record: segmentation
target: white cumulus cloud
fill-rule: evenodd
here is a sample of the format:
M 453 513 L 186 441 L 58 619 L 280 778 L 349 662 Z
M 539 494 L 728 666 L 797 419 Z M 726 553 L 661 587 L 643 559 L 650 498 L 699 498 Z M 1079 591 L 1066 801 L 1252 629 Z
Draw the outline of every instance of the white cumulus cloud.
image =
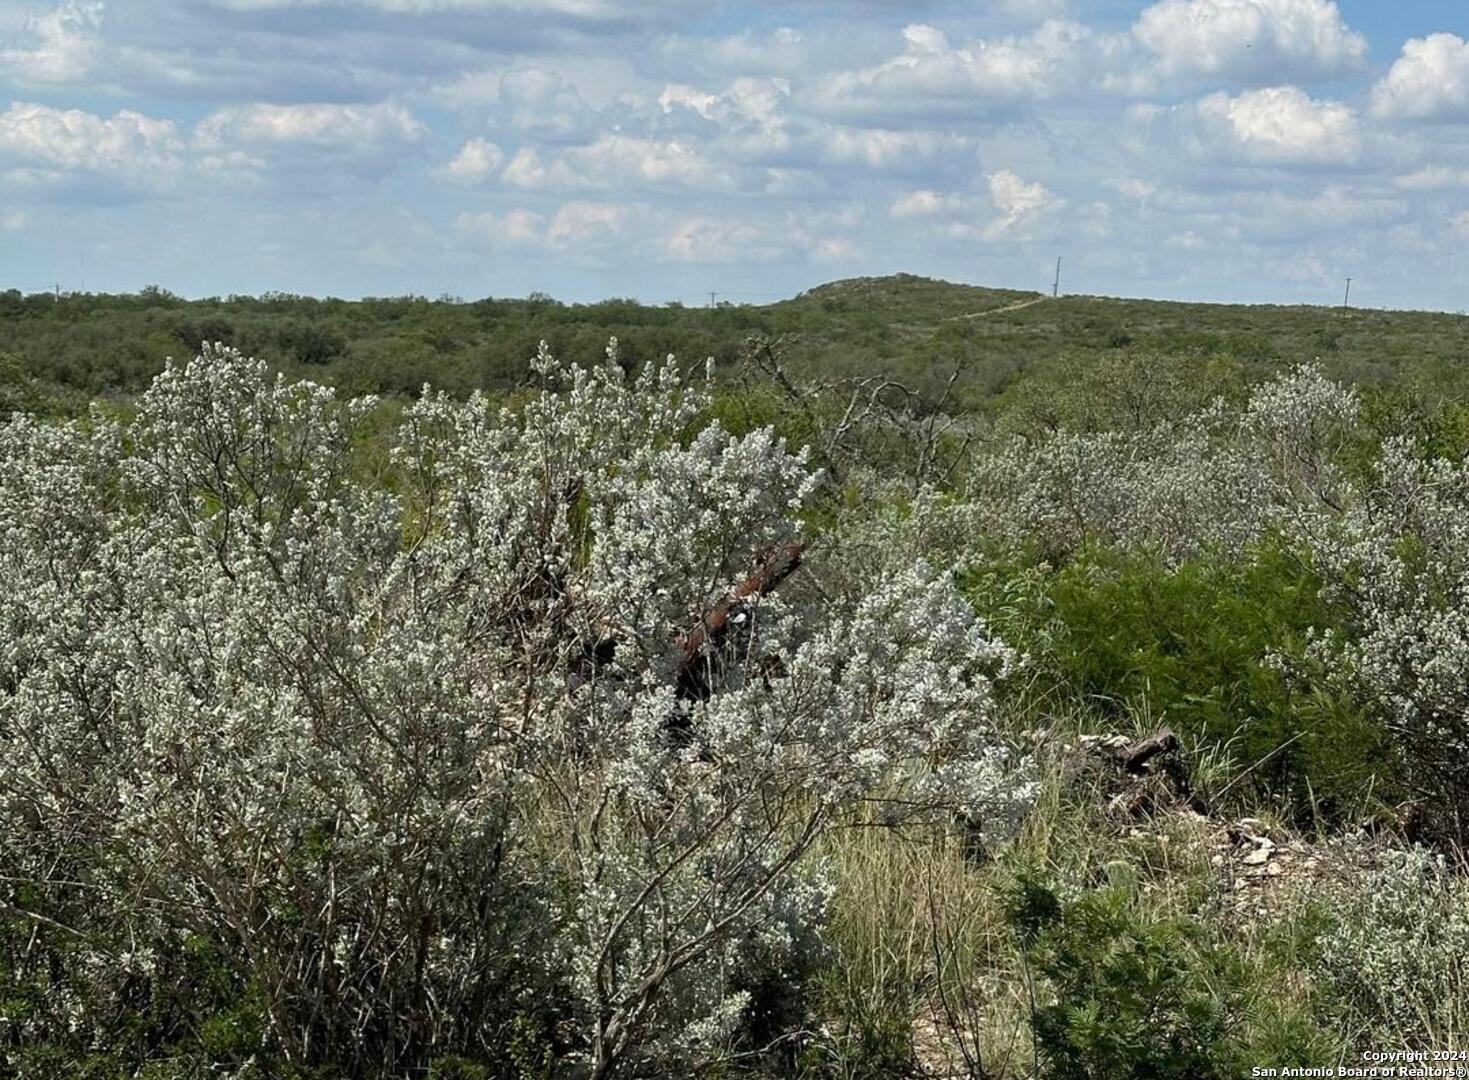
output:
M 28 36 L 32 39 L 27 46 L 0 49 L 0 72 L 10 68 L 26 83 L 68 83 L 83 79 L 92 69 L 98 49 L 98 39 L 104 8 L 100 0 L 67 0 L 49 13 L 31 16 L 27 22 Z
M 386 102 L 360 105 L 307 103 L 282 105 L 260 103 L 222 108 L 204 118 L 195 129 L 193 144 L 205 168 L 243 178 L 309 183 L 313 187 L 340 185 L 351 177 L 372 178 L 392 171 L 428 130 L 402 105 Z
M 1248 91 L 1235 96 L 1217 92 L 1198 102 L 1198 113 L 1207 130 L 1231 149 L 1252 162 L 1262 164 L 1339 164 L 1353 162 L 1360 154 L 1361 142 L 1357 119 L 1350 107 L 1340 102 L 1317 100 L 1292 85 Z
M 481 137 L 474 137 L 465 142 L 457 154 L 444 169 L 444 174 L 452 181 L 467 184 L 481 183 L 497 171 L 504 159 L 503 153 L 497 145 Z
M 986 239 L 998 239 L 1010 233 L 1047 210 L 1056 207 L 1059 201 L 1051 191 L 1038 182 L 1027 182 L 1011 170 L 1006 169 L 987 175 L 990 198 L 1001 215 L 987 225 L 983 233 Z
M 1469 120 L 1469 42 L 1452 33 L 1437 33 L 1421 38 L 1414 38 L 1405 43 L 1401 55 L 1384 78 L 1372 88 L 1372 112 L 1379 117 L 1418 120 Z
M 899 166 L 917 167 L 926 164 L 942 154 L 963 149 L 966 142 L 959 137 L 931 131 L 911 131 L 835 126 L 821 130 L 819 140 L 824 159 L 843 164 L 859 164 L 871 169 L 884 169 Z
M 615 239 L 622 231 L 630 215 L 627 207 L 614 204 L 586 202 L 570 202 L 560 207 L 549 223 L 546 235 L 550 243 L 557 246 Z
M 416 141 L 424 132 L 424 127 L 402 106 L 390 103 L 366 105 L 318 104 L 256 104 L 228 107 L 211 114 L 197 127 L 196 136 L 204 146 L 239 145 L 254 147 L 304 146 L 354 151 L 370 150 L 384 145 Z
M 14 102 L 0 117 L 0 159 L 11 158 L 28 178 L 57 179 L 73 173 L 101 174 L 145 187 L 176 171 L 182 163 L 185 145 L 174 122 L 123 109 L 109 119 L 76 109 L 63 110 L 36 103 Z
M 955 48 L 941 30 L 925 24 L 909 25 L 903 32 L 906 50 L 877 66 L 830 76 L 817 88 L 815 103 L 823 109 L 851 114 L 885 116 L 959 112 L 970 113 L 990 107 L 1053 97 L 1078 84 L 1087 61 L 1091 31 L 1072 20 L 1049 19 L 1030 34 L 974 42 Z
M 1301 81 L 1344 74 L 1362 67 L 1367 53 L 1367 39 L 1346 25 L 1336 4 L 1327 0 L 1162 0 L 1142 12 L 1133 28 L 1134 37 L 1154 55 L 1162 75 L 1221 76 L 1251 80 L 1262 78 Z
M 528 190 L 561 189 L 603 190 L 624 185 L 720 189 L 731 187 L 728 175 L 694 143 L 678 140 L 657 140 L 634 136 L 605 135 L 589 145 L 570 148 L 547 160 L 533 147 L 522 148 L 512 158 L 501 176 L 506 183 Z
M 577 201 L 564 204 L 549 216 L 522 208 L 503 213 L 462 213 L 456 220 L 456 228 L 461 235 L 473 242 L 494 248 L 511 248 L 537 250 L 549 252 L 598 250 L 618 241 L 633 215 L 633 208 L 619 204 Z

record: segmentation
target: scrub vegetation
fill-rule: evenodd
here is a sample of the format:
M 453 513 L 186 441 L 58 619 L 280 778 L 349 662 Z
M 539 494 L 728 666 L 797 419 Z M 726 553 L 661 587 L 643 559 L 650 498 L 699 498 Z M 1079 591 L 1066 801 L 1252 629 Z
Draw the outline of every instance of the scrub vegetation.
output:
M 1469 1045 L 1469 772 L 1469 408 L 1463 387 L 1469 321 L 1448 315 L 1054 299 L 905 277 L 835 283 L 771 307 L 653 308 L 622 302 L 365 300 L 0 295 L 0 1076 L 119 1078 L 959 1077 L 1068 1079 L 1237 1077 L 1258 1067 L 1357 1065 L 1364 1050 L 1455 1050 Z

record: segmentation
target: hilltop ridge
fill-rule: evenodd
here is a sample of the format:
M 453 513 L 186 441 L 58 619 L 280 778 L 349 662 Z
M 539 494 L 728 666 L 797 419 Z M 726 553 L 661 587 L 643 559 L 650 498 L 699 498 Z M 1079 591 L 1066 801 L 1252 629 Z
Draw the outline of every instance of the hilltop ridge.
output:
M 1036 369 L 1114 358 L 1157 356 L 1219 360 L 1270 370 L 1312 361 L 1351 381 L 1378 383 L 1407 378 L 1454 382 L 1469 361 L 1469 318 L 1445 313 L 1334 309 L 1322 307 L 1195 303 L 1039 293 L 899 274 L 832 281 L 770 304 L 650 305 L 626 298 L 570 305 L 539 294 L 524 299 L 316 298 L 280 294 L 187 300 L 155 288 L 133 295 L 0 293 L 0 354 L 9 355 L 8 367 L 79 398 L 136 392 L 170 357 L 192 355 L 204 341 L 221 341 L 296 373 L 359 391 L 413 395 L 428 381 L 456 393 L 509 389 L 525 380 L 528 360 L 542 338 L 567 357 L 596 358 L 614 334 L 630 364 L 671 353 L 734 364 L 751 334 L 779 340 L 788 363 L 828 377 L 884 373 L 919 380 L 960 369 L 970 396 L 990 396 Z

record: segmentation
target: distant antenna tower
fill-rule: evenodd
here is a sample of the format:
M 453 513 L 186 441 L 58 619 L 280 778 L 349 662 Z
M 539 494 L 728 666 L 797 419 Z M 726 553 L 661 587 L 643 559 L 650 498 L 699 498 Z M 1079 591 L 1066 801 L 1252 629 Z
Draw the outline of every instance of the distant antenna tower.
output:
M 1055 276 L 1053 284 L 1053 299 L 1059 296 L 1059 286 L 1062 261 L 1061 256 L 1058 256 L 1056 267 Z
M 1345 311 L 1349 309 L 1350 291 L 1353 278 L 1349 277 L 1346 280 L 1346 289 L 1344 297 L 1343 310 Z
M 709 295 L 709 307 L 711 310 L 716 307 L 716 292 L 710 290 Z

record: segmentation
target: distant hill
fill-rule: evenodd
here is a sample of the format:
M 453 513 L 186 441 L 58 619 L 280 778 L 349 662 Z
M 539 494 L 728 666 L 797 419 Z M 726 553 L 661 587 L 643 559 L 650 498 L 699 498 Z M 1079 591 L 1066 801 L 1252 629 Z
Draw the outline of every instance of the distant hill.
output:
M 963 391 L 970 402 L 999 393 L 1027 375 L 1106 357 L 1220 360 L 1264 372 L 1315 359 L 1335 375 L 1365 384 L 1414 380 L 1457 394 L 1469 364 L 1469 317 L 1436 313 L 1183 303 L 1044 294 L 952 283 L 905 274 L 835 281 L 769 305 L 653 306 L 616 298 L 593 304 L 564 304 L 549 298 L 461 300 L 408 297 L 349 301 L 278 294 L 187 301 L 157 289 L 126 295 L 0 293 L 0 372 L 16 371 L 73 398 L 132 393 L 146 384 L 168 357 L 193 354 L 204 340 L 224 341 L 281 367 L 354 390 L 411 395 L 427 381 L 461 394 L 476 388 L 506 390 L 525 380 L 528 358 L 543 337 L 562 355 L 591 360 L 614 334 L 631 364 L 670 352 L 691 359 L 713 356 L 726 368 L 737 361 L 750 334 L 778 340 L 791 367 L 830 378 L 882 373 L 922 383 L 961 369 Z

